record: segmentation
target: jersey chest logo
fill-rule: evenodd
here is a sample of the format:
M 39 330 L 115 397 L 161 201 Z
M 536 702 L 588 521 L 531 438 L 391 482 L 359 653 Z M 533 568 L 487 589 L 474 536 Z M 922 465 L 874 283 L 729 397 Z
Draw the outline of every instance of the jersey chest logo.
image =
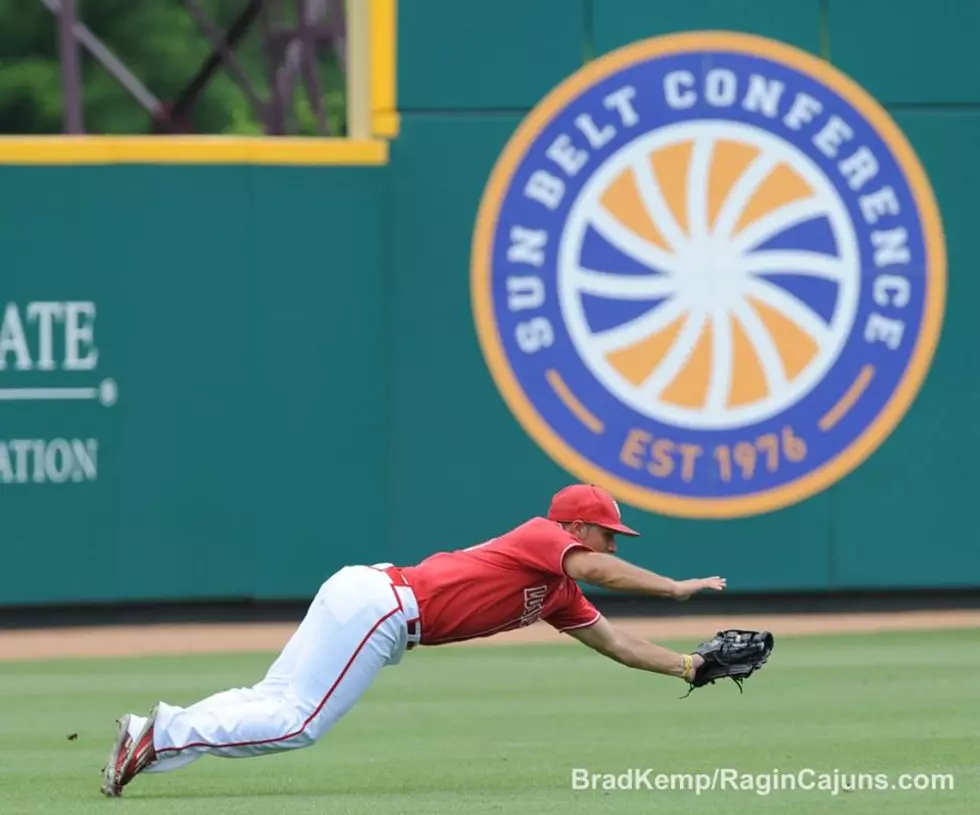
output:
M 523 593 L 523 612 L 520 621 L 520 627 L 524 627 L 533 623 L 540 619 L 547 597 L 547 585 L 543 585 L 525 589 Z
M 565 80 L 528 115 L 502 153 L 485 190 L 474 237 L 471 280 L 475 319 L 484 356 L 505 401 L 530 436 L 566 470 L 640 508 L 685 517 L 736 517 L 770 511 L 815 495 L 857 467 L 885 440 L 911 406 L 929 367 L 939 338 L 946 293 L 945 245 L 938 208 L 925 174 L 906 138 L 881 106 L 853 81 L 816 57 L 772 40 L 741 34 L 703 32 L 649 39 L 610 53 Z

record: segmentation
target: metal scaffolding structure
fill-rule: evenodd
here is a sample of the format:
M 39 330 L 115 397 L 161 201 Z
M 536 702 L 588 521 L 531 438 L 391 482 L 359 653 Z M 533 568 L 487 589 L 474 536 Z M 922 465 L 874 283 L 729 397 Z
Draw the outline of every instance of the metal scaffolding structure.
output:
M 324 57 L 332 53 L 344 74 L 347 70 L 345 0 L 241 0 L 241 11 L 224 32 L 211 20 L 198 0 L 180 0 L 200 33 L 210 43 L 210 53 L 174 99 L 160 100 L 84 23 L 78 0 L 39 0 L 53 15 L 57 25 L 64 107 L 63 132 L 70 135 L 86 133 L 83 112 L 84 91 L 80 65 L 80 49 L 85 49 L 148 113 L 148 132 L 159 134 L 185 134 L 193 132 L 191 114 L 205 88 L 219 72 L 225 72 L 243 92 L 266 136 L 297 134 L 295 107 L 297 87 L 301 82 L 314 117 L 318 136 L 341 136 L 346 134 L 333 132 L 323 102 L 326 89 L 321 84 L 319 68 Z M 241 65 L 235 51 L 247 34 L 257 27 L 260 32 L 268 93 L 264 99 Z M 288 21 L 287 3 L 292 3 L 296 20 Z

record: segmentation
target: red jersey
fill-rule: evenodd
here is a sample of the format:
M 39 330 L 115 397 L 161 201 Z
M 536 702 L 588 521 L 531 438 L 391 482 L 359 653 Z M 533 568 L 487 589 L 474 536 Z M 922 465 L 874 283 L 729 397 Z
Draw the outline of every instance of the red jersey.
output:
M 585 598 L 577 584 L 564 572 L 563 559 L 568 551 L 579 548 L 591 551 L 556 523 L 544 518 L 534 518 L 504 535 L 470 548 L 432 555 L 415 566 L 402 568 L 401 572 L 413 591 L 419 604 L 422 645 L 432 645 L 481 637 L 529 625 L 540 619 L 562 632 L 594 624 L 600 617 L 598 610 Z

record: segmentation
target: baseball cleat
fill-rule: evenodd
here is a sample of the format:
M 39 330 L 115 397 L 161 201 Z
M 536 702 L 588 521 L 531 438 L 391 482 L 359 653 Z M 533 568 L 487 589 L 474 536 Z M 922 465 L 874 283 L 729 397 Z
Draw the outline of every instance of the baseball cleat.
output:
M 117 779 L 119 786 L 120 794 L 123 787 L 131 782 L 133 778 L 156 760 L 156 754 L 154 746 L 154 727 L 157 711 L 155 706 L 151 711 L 141 730 L 135 739 L 130 739 L 128 749 L 120 765 Z
M 129 735 L 128 730 L 131 718 L 129 713 L 117 720 L 117 731 L 115 739 L 103 772 L 103 781 L 100 792 L 107 797 L 119 797 L 122 792 L 122 773 L 132 746 L 132 740 Z

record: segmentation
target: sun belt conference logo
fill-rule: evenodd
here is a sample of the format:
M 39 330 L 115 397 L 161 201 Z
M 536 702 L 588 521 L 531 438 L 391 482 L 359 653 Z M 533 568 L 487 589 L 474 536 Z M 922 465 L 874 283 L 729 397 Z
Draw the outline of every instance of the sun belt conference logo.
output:
M 501 395 L 531 437 L 571 474 L 599 484 L 637 507 L 685 517 L 738 517 L 784 508 L 827 488 L 863 462 L 900 422 L 923 382 L 938 341 L 945 303 L 946 259 L 940 216 L 927 177 L 900 129 L 865 91 L 825 62 L 781 43 L 742 34 L 706 32 L 662 37 L 630 45 L 592 63 L 562 83 L 530 113 L 502 152 L 484 194 L 472 247 L 472 299 L 481 347 Z

